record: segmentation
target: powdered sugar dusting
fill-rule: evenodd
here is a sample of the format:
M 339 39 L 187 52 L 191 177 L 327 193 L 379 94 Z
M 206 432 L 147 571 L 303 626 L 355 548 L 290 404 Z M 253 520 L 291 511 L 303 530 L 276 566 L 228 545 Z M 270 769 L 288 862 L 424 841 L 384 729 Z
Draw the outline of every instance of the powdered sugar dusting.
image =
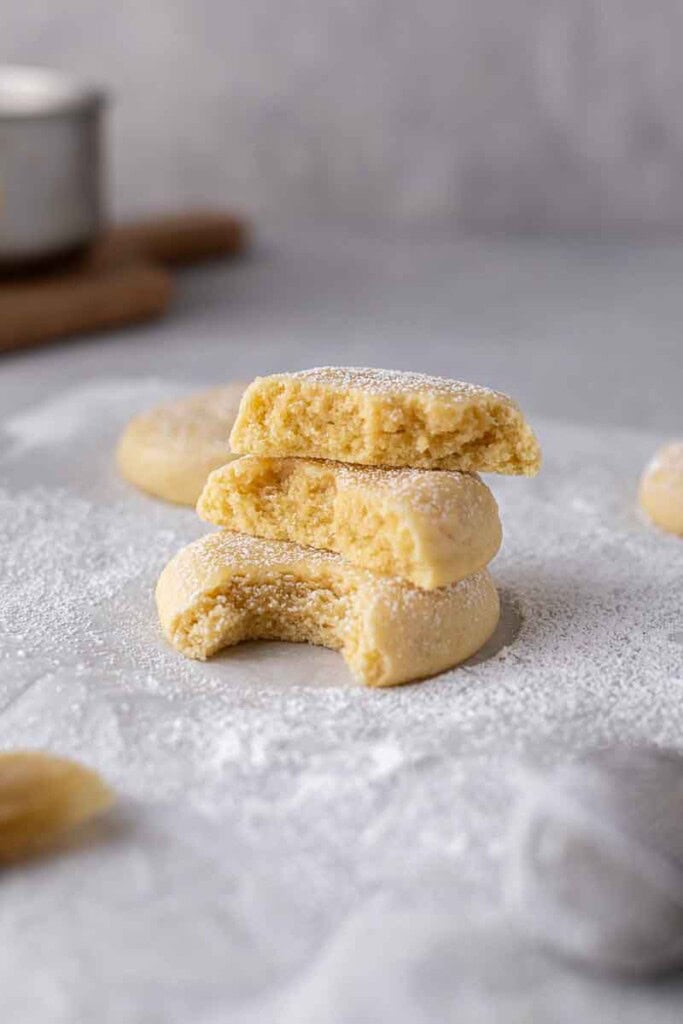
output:
M 446 470 L 424 470 L 408 468 L 384 468 L 356 466 L 344 466 L 340 471 L 341 481 L 350 487 L 369 485 L 381 491 L 388 492 L 397 503 L 404 503 L 407 507 L 439 518 L 446 526 L 454 521 L 454 516 L 461 525 L 465 521 L 475 523 L 491 516 L 493 503 L 490 490 L 478 475 Z
M 386 394 L 399 394 L 403 392 L 446 395 L 455 399 L 485 397 L 512 400 L 503 395 L 483 386 L 414 372 L 355 367 L 320 367 L 277 376 L 285 378 L 299 379 L 336 390 L 357 391 L 379 395 Z
M 102 407 L 111 410 L 116 407 L 123 409 L 135 408 L 137 403 L 152 403 L 169 395 L 169 384 L 153 378 L 143 381 L 135 381 L 125 378 L 115 378 L 102 381 L 95 381 L 79 386 L 76 391 L 67 391 L 5 419 L 0 424 L 1 431 L 13 441 L 12 451 L 16 456 L 34 448 L 48 448 L 65 444 L 79 435 L 83 437 L 89 430 L 96 429 Z M 178 386 L 171 386 L 171 391 L 178 391 Z
M 187 572 L 186 593 L 196 596 L 206 587 L 206 581 L 214 576 L 217 568 L 228 568 L 235 576 L 258 579 L 265 583 L 274 583 L 282 576 L 296 577 L 310 582 L 313 587 L 324 585 L 324 581 L 334 581 L 341 590 L 365 591 L 371 597 L 394 603 L 406 603 L 427 598 L 427 592 L 405 580 L 386 576 L 379 576 L 352 565 L 334 552 L 305 547 L 289 542 L 265 539 L 229 530 L 223 530 L 200 538 L 178 557 L 180 572 Z M 483 572 L 431 592 L 436 616 L 440 598 L 456 593 L 476 604 Z
M 413 507 L 438 511 L 445 519 L 456 510 L 460 514 L 476 518 L 480 516 L 482 507 L 488 506 L 488 489 L 477 474 L 457 471 L 420 469 L 405 467 L 379 467 L 334 463 L 324 459 L 325 464 L 333 467 L 342 486 L 369 486 L 380 491 L 388 492 L 395 500 L 407 502 Z
M 353 685 L 341 657 L 323 649 L 280 644 L 246 644 L 204 664 L 186 661 L 164 643 L 152 599 L 156 577 L 172 554 L 207 530 L 191 510 L 167 506 L 138 494 L 116 476 L 111 449 L 127 419 L 151 401 L 144 384 L 102 381 L 97 422 L 83 416 L 64 441 L 32 449 L 26 459 L 0 454 L 0 745 L 39 746 L 80 757 L 102 771 L 122 795 L 122 817 L 77 850 L 3 876 L 0 990 L 8 1021 L 25 1024 L 59 1015 L 68 1024 L 97 1019 L 106 1024 L 143 1024 L 161 1014 L 165 1024 L 213 1018 L 236 1020 L 254 1004 L 259 1024 L 279 1019 L 279 993 L 287 992 L 288 1020 L 300 1022 L 307 980 L 316 978 L 323 1007 L 331 950 L 342 965 L 359 965 L 358 942 L 379 899 L 384 922 L 414 901 L 447 919 L 454 931 L 443 947 L 443 964 L 474 985 L 462 989 L 465 1022 L 497 984 L 506 934 L 498 907 L 502 839 L 511 805 L 512 767 L 524 756 L 548 765 L 605 741 L 650 741 L 680 748 L 683 728 L 682 670 L 683 550 L 680 541 L 646 525 L 635 512 L 638 473 L 657 444 L 652 435 L 541 423 L 546 465 L 537 480 L 495 479 L 506 543 L 492 570 L 503 595 L 521 608 L 524 622 L 515 642 L 488 660 L 463 667 L 421 684 L 378 692 Z M 509 955 L 525 972 L 523 982 L 506 981 L 511 1020 L 552 988 L 576 1020 L 587 1018 L 585 991 L 558 967 Z M 680 1005 L 657 1016 L 647 993 L 631 992 L 602 1017 L 609 1024 L 676 1020 Z M 466 955 L 478 932 L 459 930 L 466 897 L 488 913 L 475 969 Z M 384 928 L 372 941 L 377 972 L 384 970 Z M 416 987 L 433 965 L 412 964 Z M 153 401 L 177 392 L 178 384 L 167 382 Z M 355 911 L 366 916 L 357 929 L 349 926 Z M 67 398 L 79 408 L 80 388 Z

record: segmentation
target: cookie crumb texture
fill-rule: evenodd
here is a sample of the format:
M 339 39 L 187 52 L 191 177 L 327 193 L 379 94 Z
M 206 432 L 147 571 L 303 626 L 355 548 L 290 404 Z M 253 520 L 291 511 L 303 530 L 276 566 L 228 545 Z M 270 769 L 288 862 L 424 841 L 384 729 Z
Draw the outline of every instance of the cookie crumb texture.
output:
M 0 753 L 0 863 L 7 863 L 29 855 L 50 845 L 64 833 L 108 807 L 113 799 L 111 792 L 96 773 L 75 762 L 43 753 L 27 751 Z
M 241 383 L 231 383 L 159 405 L 134 417 L 128 424 L 119 441 L 116 456 L 119 469 L 124 478 L 144 492 L 173 503 L 194 506 L 211 471 L 233 458 L 228 441 L 229 434 L 235 420 L 245 385 Z
M 663 529 L 671 533 L 683 536 L 683 440 L 667 444 L 660 449 L 646 468 L 640 481 L 639 498 L 642 507 L 652 521 Z
M 476 652 L 494 632 L 499 616 L 498 594 L 486 570 L 457 583 L 428 592 L 396 579 L 376 576 L 347 564 L 338 554 L 303 548 L 291 543 L 265 540 L 226 530 L 204 536 L 175 555 L 161 574 L 155 594 L 162 629 L 172 645 L 189 658 L 204 659 L 224 648 L 249 639 L 272 639 L 316 644 L 341 651 L 355 679 L 369 686 L 389 686 L 431 676 L 453 666 Z
M 480 386 L 414 373 L 373 369 L 329 367 L 257 378 L 245 392 L 230 439 L 233 453 L 320 458 L 360 464 L 487 472 L 533 476 L 540 470 L 540 445 L 515 402 L 509 397 Z
M 245 456 L 211 473 L 196 509 L 201 518 L 215 525 L 269 539 L 284 540 L 339 553 L 354 565 L 383 575 L 402 577 L 427 590 L 460 580 L 485 567 L 498 552 L 502 536 L 496 501 L 488 488 L 477 476 L 455 472 L 440 472 L 402 468 L 384 469 L 345 465 L 329 461 Z

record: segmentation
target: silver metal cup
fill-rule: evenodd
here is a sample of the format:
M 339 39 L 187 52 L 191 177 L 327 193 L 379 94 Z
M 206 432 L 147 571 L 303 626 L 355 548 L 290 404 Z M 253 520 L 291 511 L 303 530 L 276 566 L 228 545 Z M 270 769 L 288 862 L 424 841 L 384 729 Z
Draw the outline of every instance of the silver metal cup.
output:
M 100 126 L 105 97 L 104 93 L 60 73 L 37 68 L 0 65 L 0 269 L 24 269 L 85 249 L 95 239 L 102 225 L 102 180 Z

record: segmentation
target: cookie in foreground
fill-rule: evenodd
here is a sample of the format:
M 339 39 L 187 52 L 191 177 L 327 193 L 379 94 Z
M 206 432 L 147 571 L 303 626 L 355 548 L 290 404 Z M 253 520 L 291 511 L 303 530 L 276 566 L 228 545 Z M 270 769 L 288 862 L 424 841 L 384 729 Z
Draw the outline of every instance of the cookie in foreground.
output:
M 109 807 L 113 800 L 111 791 L 95 772 L 71 760 L 37 751 L 0 752 L 0 863 L 7 863 L 32 854 L 51 845 L 66 832 Z
M 499 618 L 499 599 L 494 585 L 486 569 L 439 590 L 426 591 L 396 578 L 381 577 L 354 567 L 336 554 L 224 530 L 204 536 L 180 551 L 163 570 L 155 590 L 160 623 L 167 640 L 185 656 L 203 660 L 222 649 L 249 639 L 272 639 L 317 644 L 341 651 L 355 679 L 370 686 L 388 686 L 425 678 L 451 668 L 476 652 L 491 637 Z
M 328 459 L 359 464 L 500 473 L 533 476 L 539 471 L 540 446 L 517 404 L 510 397 L 477 385 L 416 373 L 365 368 L 326 367 L 293 373 L 283 373 L 255 379 L 246 390 L 229 440 L 234 453 L 281 457 L 290 456 Z
M 496 500 L 487 486 L 475 475 L 449 471 L 434 471 L 404 468 L 382 469 L 319 460 L 244 456 L 211 473 L 196 508 L 200 517 L 215 525 L 264 538 L 289 541 L 339 553 L 356 566 L 379 574 L 404 578 L 427 590 L 458 581 L 485 567 L 499 551 L 502 535 Z

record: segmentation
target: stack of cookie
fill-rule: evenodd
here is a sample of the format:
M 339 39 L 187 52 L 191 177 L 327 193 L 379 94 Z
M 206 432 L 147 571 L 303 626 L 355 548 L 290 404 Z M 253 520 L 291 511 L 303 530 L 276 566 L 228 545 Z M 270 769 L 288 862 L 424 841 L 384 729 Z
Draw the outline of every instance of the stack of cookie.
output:
M 501 529 L 495 499 L 476 472 L 535 475 L 540 463 L 539 445 L 517 405 L 508 397 L 482 387 L 417 374 L 369 369 L 325 368 L 256 379 L 246 390 L 230 439 L 232 450 L 242 456 L 210 474 L 197 507 L 200 517 L 222 528 L 185 548 L 164 569 L 157 587 L 157 603 L 164 634 L 181 653 L 200 659 L 247 638 L 305 641 L 341 650 L 354 676 L 367 685 L 385 686 L 423 678 L 454 666 L 477 651 L 493 633 L 500 613 L 497 594 L 486 567 L 501 545 Z

